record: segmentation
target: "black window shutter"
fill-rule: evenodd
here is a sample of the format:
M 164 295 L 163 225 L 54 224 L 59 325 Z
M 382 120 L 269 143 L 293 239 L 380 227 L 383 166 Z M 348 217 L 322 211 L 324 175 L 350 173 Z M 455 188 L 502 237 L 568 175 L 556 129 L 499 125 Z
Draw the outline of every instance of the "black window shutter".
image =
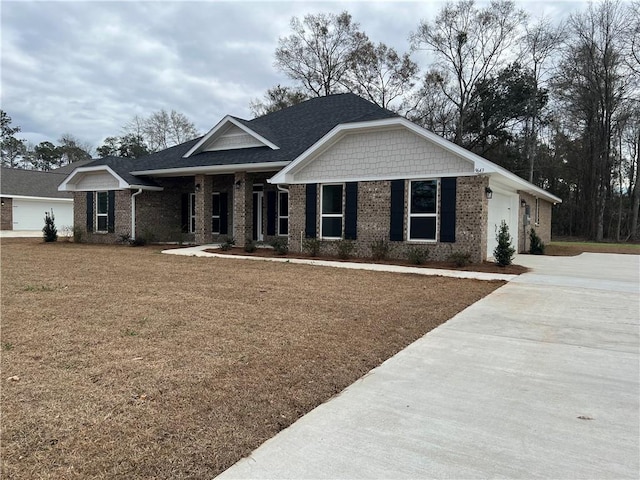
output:
M 93 232 L 94 228 L 94 192 L 90 191 L 86 193 L 86 220 L 87 232 Z
M 391 195 L 390 218 L 390 241 L 404 241 L 404 217 L 405 195 L 405 181 L 401 179 L 391 181 Z
M 182 233 L 189 233 L 189 193 L 183 193 L 181 196 L 181 227 Z
M 107 222 L 108 228 L 107 226 L 107 231 L 111 233 L 115 232 L 115 191 L 111 190 L 108 193 L 108 209 Z
M 345 239 L 353 240 L 357 239 L 357 212 L 358 190 L 358 182 L 348 182 L 345 186 L 345 226 L 344 235 Z
M 441 197 L 440 230 L 440 242 L 453 243 L 455 242 L 456 212 L 456 190 L 457 180 L 454 176 L 453 178 L 443 178 L 441 181 Z
M 276 235 L 276 207 L 277 191 L 267 191 L 267 226 L 266 235 Z
M 317 234 L 316 229 L 317 207 L 317 184 L 306 184 L 306 202 L 305 209 L 306 207 L 305 228 L 305 234 L 306 238 L 316 238 Z
M 219 200 L 220 202 L 220 234 L 224 235 L 228 234 L 228 192 L 221 192 Z

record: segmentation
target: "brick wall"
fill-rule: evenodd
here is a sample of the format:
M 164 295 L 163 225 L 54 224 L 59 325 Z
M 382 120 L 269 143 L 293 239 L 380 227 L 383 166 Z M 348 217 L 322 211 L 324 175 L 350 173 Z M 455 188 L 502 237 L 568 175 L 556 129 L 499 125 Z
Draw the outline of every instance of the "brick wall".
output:
M 115 204 L 114 233 L 96 233 L 87 231 L 86 202 L 87 192 L 74 192 L 74 228 L 81 232 L 83 241 L 87 241 L 93 243 L 115 243 L 119 241 L 122 235 L 131 235 L 131 192 L 128 190 L 115 191 Z M 94 226 L 97 223 L 94 217 Z
M 485 195 L 485 188 L 488 184 L 488 177 L 458 177 L 457 182 L 456 219 L 456 243 L 428 242 L 390 242 L 390 258 L 406 259 L 410 249 L 417 248 L 429 250 L 429 260 L 445 260 L 451 253 L 458 252 L 469 253 L 473 262 L 480 262 L 486 259 L 488 204 Z M 371 245 L 376 240 L 389 240 L 390 226 L 390 213 L 391 181 L 358 182 L 358 215 L 357 238 L 355 245 L 354 256 L 367 257 L 372 256 Z M 300 238 L 305 229 L 305 215 L 306 185 L 291 185 L 289 189 L 290 195 L 290 251 L 295 252 L 301 251 Z M 323 241 L 321 250 L 324 254 L 333 255 L 337 252 L 337 241 Z M 405 182 L 404 230 L 406 239 L 407 224 L 409 181 Z M 315 226 L 320 232 L 319 213 Z M 317 198 L 319 212 L 320 187 Z M 438 222 L 438 239 L 440 221 Z
M 0 211 L 0 230 L 13 230 L 13 198 L 2 197 L 1 200 L 2 205 Z
M 551 227 L 552 203 L 542 199 L 538 199 L 538 209 L 539 207 L 538 220 L 536 217 L 536 197 L 525 192 L 519 192 L 521 202 L 523 199 L 529 207 L 530 211 L 530 223 L 527 227 L 524 224 L 525 207 L 519 207 L 518 234 L 518 253 L 529 252 L 530 242 L 529 237 L 531 228 L 535 229 L 536 233 L 546 245 L 551 241 Z

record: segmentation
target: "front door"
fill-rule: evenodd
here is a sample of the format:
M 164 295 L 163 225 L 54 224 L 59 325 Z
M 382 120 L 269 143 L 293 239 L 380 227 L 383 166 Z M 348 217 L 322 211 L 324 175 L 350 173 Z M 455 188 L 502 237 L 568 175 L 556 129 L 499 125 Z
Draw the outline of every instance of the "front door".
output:
M 263 230 L 263 190 L 257 191 L 254 188 L 253 197 L 253 240 L 258 241 L 264 241 Z M 261 190 L 263 186 L 259 186 Z

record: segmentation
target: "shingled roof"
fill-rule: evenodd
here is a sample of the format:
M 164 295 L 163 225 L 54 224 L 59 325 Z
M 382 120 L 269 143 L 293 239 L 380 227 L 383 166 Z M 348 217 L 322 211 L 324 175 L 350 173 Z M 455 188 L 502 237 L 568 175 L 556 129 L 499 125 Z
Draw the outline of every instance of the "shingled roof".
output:
M 268 146 L 196 153 L 187 158 L 182 157 L 203 138 L 200 137 L 138 159 L 97 159 L 87 166 L 107 165 L 124 178 L 132 172 L 144 172 L 180 168 L 249 164 L 292 161 L 315 143 L 338 124 L 390 118 L 398 115 L 350 93 L 314 98 L 294 106 L 250 120 L 233 118 L 280 148 L 274 150 Z
M 40 171 L 1 167 L 0 172 L 0 191 L 2 196 L 16 196 L 50 198 L 71 198 L 71 194 L 66 192 L 58 192 L 58 186 L 66 177 L 69 172 L 49 171 Z

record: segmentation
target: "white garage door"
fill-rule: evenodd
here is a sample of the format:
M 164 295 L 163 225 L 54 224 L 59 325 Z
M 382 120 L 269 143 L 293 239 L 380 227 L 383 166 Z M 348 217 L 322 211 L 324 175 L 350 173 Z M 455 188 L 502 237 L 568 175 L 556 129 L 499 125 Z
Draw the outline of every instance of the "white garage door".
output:
M 40 231 L 44 226 L 45 212 L 53 211 L 55 218 L 55 224 L 59 231 L 62 226 L 73 226 L 73 203 L 49 200 L 35 199 L 25 199 L 13 198 L 13 230 L 28 231 Z
M 496 237 L 503 219 L 509 227 L 509 232 L 512 238 L 512 245 L 517 248 L 518 209 L 518 195 L 499 191 L 492 187 L 493 191 L 493 197 L 489 200 L 487 237 L 487 258 L 493 257 L 493 252 L 497 245 Z

